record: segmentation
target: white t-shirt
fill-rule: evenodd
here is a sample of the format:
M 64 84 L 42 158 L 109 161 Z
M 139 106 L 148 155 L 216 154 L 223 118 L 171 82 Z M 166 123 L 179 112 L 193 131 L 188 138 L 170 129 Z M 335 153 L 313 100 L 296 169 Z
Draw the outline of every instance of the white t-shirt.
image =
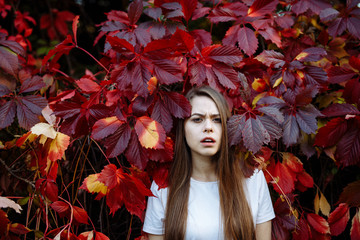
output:
M 217 240 L 224 239 L 223 235 L 222 226 L 219 195 L 218 182 L 202 182 L 191 178 L 190 185 L 186 233 L 185 240 Z M 246 179 L 246 195 L 252 214 L 254 220 L 254 224 L 259 224 L 273 219 L 275 216 L 268 188 L 264 175 L 262 171 L 255 171 L 252 177 Z M 143 231 L 151 234 L 160 235 L 164 234 L 164 222 L 167 198 L 167 193 L 168 189 L 164 188 L 159 190 L 157 184 L 153 181 L 151 189 L 155 197 L 149 197 L 143 229 Z

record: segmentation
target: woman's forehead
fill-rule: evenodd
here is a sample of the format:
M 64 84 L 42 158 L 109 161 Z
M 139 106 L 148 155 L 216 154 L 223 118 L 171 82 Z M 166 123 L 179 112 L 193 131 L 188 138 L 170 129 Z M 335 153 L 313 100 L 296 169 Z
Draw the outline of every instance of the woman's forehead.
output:
M 199 114 L 204 115 L 208 114 L 211 115 L 215 115 L 219 114 L 219 111 L 214 101 L 210 98 L 206 96 L 194 96 L 190 101 L 190 103 L 192 107 L 191 114 Z

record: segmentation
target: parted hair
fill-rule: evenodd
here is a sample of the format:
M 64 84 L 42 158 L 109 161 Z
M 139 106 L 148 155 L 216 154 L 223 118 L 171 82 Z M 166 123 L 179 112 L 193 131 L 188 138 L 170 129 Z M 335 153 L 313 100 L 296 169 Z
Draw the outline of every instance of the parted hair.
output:
M 223 227 L 224 239 L 229 240 L 250 240 L 255 239 L 255 235 L 254 224 L 250 208 L 247 201 L 244 189 L 245 179 L 240 163 L 241 159 L 237 158 L 235 154 L 234 149 L 229 147 L 227 129 L 227 120 L 231 115 L 227 102 L 223 96 L 217 91 L 208 86 L 204 86 L 191 89 L 186 96 L 189 101 L 196 96 L 206 96 L 213 100 L 216 105 L 220 115 L 222 127 L 221 145 L 219 151 L 211 160 L 215 162 L 216 168 L 216 173 L 218 178 L 221 212 L 221 216 Z M 180 119 L 176 131 L 176 138 L 173 163 L 170 169 L 169 176 L 168 198 L 164 223 L 165 231 L 165 240 L 184 240 L 185 237 L 188 207 L 190 180 L 192 173 L 192 163 L 191 152 L 186 142 L 184 127 L 184 119 Z

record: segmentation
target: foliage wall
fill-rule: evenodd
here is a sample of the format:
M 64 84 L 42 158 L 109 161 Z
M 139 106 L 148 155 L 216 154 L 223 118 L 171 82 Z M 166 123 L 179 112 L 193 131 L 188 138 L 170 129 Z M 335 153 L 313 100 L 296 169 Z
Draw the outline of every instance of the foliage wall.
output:
M 209 85 L 222 93 L 231 105 L 233 114 L 228 122 L 230 143 L 240 150 L 239 157 L 245 158 L 244 169 L 249 176 L 255 168 L 263 169 L 270 189 L 276 215 L 273 221 L 273 239 L 360 239 L 360 88 L 359 75 L 360 1 L 292 0 L 256 0 L 228 1 L 207 0 L 93 1 L 38 1 L 0 0 L 0 208 L 0 239 L 140 239 L 147 196 L 151 196 L 150 184 L 153 179 L 162 187 L 166 186 L 167 171 L 173 156 L 175 120 L 189 116 L 190 106 L 184 95 L 193 85 Z

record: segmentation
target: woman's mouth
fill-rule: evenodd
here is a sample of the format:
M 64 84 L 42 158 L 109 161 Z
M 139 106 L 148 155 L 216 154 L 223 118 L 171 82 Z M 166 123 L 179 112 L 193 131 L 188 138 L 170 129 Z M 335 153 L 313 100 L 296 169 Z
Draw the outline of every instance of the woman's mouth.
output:
M 216 140 L 210 137 L 207 137 L 201 140 L 202 145 L 206 146 L 210 146 L 214 145 L 216 141 L 214 141 Z

